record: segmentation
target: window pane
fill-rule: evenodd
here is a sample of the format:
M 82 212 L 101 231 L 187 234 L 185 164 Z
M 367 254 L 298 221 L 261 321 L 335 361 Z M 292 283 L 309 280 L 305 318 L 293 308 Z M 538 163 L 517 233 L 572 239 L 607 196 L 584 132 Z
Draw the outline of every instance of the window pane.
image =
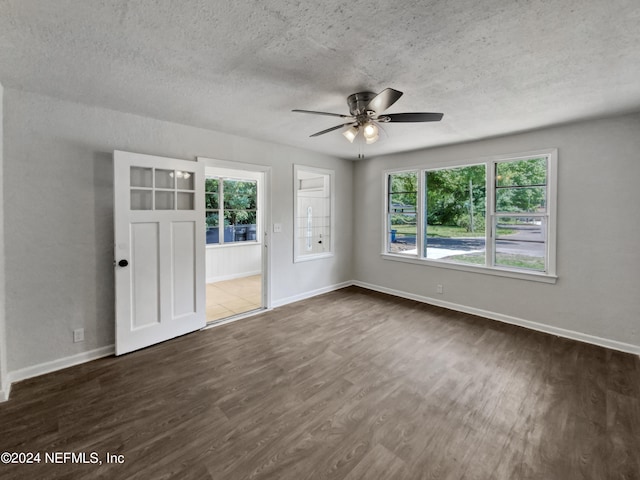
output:
M 176 171 L 177 188 L 183 190 L 194 190 L 194 184 L 195 176 L 194 172 L 182 171 Z
M 542 217 L 510 216 L 501 216 L 496 219 L 495 265 L 514 268 L 541 271 L 545 271 L 546 265 L 546 219 Z
M 387 235 L 388 249 L 389 253 L 401 253 L 413 255 L 417 255 L 417 220 L 416 216 L 417 206 L 417 172 L 404 172 L 389 175 L 388 180 L 388 230 Z
M 218 185 L 219 187 L 219 179 L 217 178 L 206 178 L 205 183 L 205 192 L 210 193 L 217 193 L 219 190 Z
M 155 210 L 174 210 L 174 202 L 175 196 L 173 191 L 155 191 Z
M 131 210 L 153 210 L 153 194 L 151 190 L 145 190 L 131 189 L 130 194 L 130 206 Z
M 219 207 L 219 202 L 218 200 L 219 196 L 217 193 L 213 194 L 209 193 L 205 193 L 205 208 L 208 209 L 218 209 Z
M 151 168 L 131 166 L 130 169 L 130 186 L 153 188 L 153 173 Z
M 403 173 L 393 174 L 389 175 L 389 185 L 388 212 L 393 213 L 415 213 L 417 204 L 417 172 L 405 172 Z
M 239 210 L 244 209 L 256 209 L 257 201 L 257 181 L 252 181 L 224 180 L 223 186 L 224 190 L 224 199 L 223 203 L 225 209 L 235 209 Z
M 219 224 L 219 213 L 217 212 L 206 212 L 206 223 L 207 227 L 217 227 Z
M 415 214 L 393 214 L 389 216 L 389 247 L 388 251 L 394 253 L 417 254 L 416 240 L 417 232 L 416 215 Z
M 460 167 L 426 172 L 426 216 L 425 255 L 429 259 L 485 265 L 486 165 L 472 165 L 474 166 Z
M 224 195 L 224 200 L 223 204 L 224 208 L 229 210 L 238 209 L 256 209 L 256 199 L 248 196 L 240 195 L 232 195 L 226 192 L 226 189 Z
M 256 224 L 256 211 L 238 210 L 226 210 L 224 215 L 227 225 L 239 225 Z
M 177 192 L 177 210 L 194 210 L 195 206 L 194 199 L 194 193 L 188 192 Z
M 170 189 L 174 188 L 174 170 L 169 170 L 155 169 L 155 188 L 166 188 Z
M 206 244 L 215 244 L 219 243 L 219 216 L 218 212 L 206 212 Z
M 389 193 L 405 193 L 403 192 L 415 193 L 417 190 L 417 172 L 404 172 L 402 173 L 397 173 L 389 175 L 389 182 L 390 184 Z M 402 202 L 405 203 L 410 203 L 408 202 Z
M 241 241 L 257 241 L 256 231 L 257 215 L 257 180 L 236 180 L 217 177 L 207 177 L 205 181 L 205 207 L 207 211 L 207 243 L 231 243 Z
M 294 261 L 297 262 L 314 256 L 332 254 L 331 232 L 333 223 L 332 216 L 332 185 L 334 172 L 330 170 L 318 169 L 306 169 L 306 167 L 295 165 L 294 172 Z
M 496 186 L 522 186 L 543 185 L 547 185 L 547 159 L 544 157 L 540 158 L 501 162 L 496 163 Z
M 544 213 L 546 209 L 546 187 L 536 187 L 496 188 L 496 212 L 511 212 L 518 213 L 522 212 L 533 213 Z
M 225 243 L 233 242 L 254 241 L 256 240 L 256 211 L 238 210 L 224 210 L 225 234 Z
M 412 192 L 410 193 L 398 193 L 390 195 L 389 209 L 390 213 L 416 213 L 416 205 L 417 193 Z

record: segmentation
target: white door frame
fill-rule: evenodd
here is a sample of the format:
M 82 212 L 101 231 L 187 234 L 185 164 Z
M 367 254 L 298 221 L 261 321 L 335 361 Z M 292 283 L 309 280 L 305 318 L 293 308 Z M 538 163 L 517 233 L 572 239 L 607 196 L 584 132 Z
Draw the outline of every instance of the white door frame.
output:
M 202 163 L 205 167 L 241 170 L 256 172 L 261 172 L 264 177 L 263 194 L 261 195 L 263 203 L 258 210 L 258 214 L 261 218 L 262 232 L 262 251 L 261 260 L 262 276 L 261 280 L 262 284 L 262 308 L 267 310 L 272 308 L 271 297 L 271 268 L 270 270 L 271 259 L 271 167 L 263 165 L 221 160 L 205 157 L 197 157 L 197 161 Z M 221 323 L 225 323 L 223 319 Z

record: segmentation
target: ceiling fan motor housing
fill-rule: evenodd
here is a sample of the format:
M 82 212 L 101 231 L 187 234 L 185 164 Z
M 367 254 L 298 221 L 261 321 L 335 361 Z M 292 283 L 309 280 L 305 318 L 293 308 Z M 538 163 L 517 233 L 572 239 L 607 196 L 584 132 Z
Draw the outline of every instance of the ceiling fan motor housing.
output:
M 355 117 L 363 115 L 367 115 L 368 116 L 366 108 L 369 103 L 377 94 L 373 92 L 359 92 L 350 95 L 347 99 L 348 107 L 349 105 L 350 114 Z

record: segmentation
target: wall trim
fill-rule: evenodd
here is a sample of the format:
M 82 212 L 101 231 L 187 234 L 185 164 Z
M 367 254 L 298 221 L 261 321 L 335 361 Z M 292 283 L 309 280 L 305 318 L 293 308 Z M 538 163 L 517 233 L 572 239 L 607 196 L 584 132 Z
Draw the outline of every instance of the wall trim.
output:
M 275 308 L 306 299 L 326 293 L 327 293 L 344 288 L 357 284 L 353 281 L 346 281 L 343 282 L 303 293 L 289 297 L 272 301 L 272 308 Z
M 234 315 L 209 323 L 204 327 L 199 330 L 205 330 L 218 327 L 254 316 L 260 315 L 264 313 L 273 310 L 270 308 L 261 308 L 247 312 Z
M 485 310 L 414 294 L 364 282 L 354 281 L 352 284 L 359 287 L 408 299 L 437 306 L 494 320 L 561 337 L 636 355 L 640 355 L 640 346 L 617 341 L 557 327 Z
M 9 372 L 9 379 L 12 384 L 26 379 L 42 375 L 101 358 L 113 355 L 115 354 L 115 345 L 109 345 L 103 347 L 47 362 L 31 366 L 15 371 Z
M 221 281 L 231 280 L 250 276 L 262 274 L 262 270 L 254 270 L 256 271 L 245 272 L 234 274 L 217 276 L 207 277 L 206 279 L 206 283 L 213 283 Z
M 11 387 L 11 382 L 7 382 L 7 384 L 2 386 L 2 390 L 0 390 L 0 403 L 7 401 L 9 398 Z

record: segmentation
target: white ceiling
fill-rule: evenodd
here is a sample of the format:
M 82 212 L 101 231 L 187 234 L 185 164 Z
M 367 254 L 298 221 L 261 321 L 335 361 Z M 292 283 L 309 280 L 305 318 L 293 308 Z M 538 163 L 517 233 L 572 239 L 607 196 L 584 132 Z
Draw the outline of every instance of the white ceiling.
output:
M 323 152 L 345 158 L 355 158 L 361 152 L 370 156 L 465 141 L 582 119 L 640 110 L 640 1 L 634 0 L 477 0 L 392 2 L 387 0 L 326 0 L 314 2 L 299 0 L 234 1 L 192 0 L 0 0 L 0 82 L 6 87 L 26 90 L 69 100 Z M 376 145 L 350 145 L 338 131 L 311 139 L 309 135 L 342 122 L 337 118 L 291 113 L 292 108 L 348 113 L 346 96 L 364 90 L 378 92 L 390 86 L 405 94 L 388 112 L 444 112 L 442 123 L 385 124 L 386 135 Z

